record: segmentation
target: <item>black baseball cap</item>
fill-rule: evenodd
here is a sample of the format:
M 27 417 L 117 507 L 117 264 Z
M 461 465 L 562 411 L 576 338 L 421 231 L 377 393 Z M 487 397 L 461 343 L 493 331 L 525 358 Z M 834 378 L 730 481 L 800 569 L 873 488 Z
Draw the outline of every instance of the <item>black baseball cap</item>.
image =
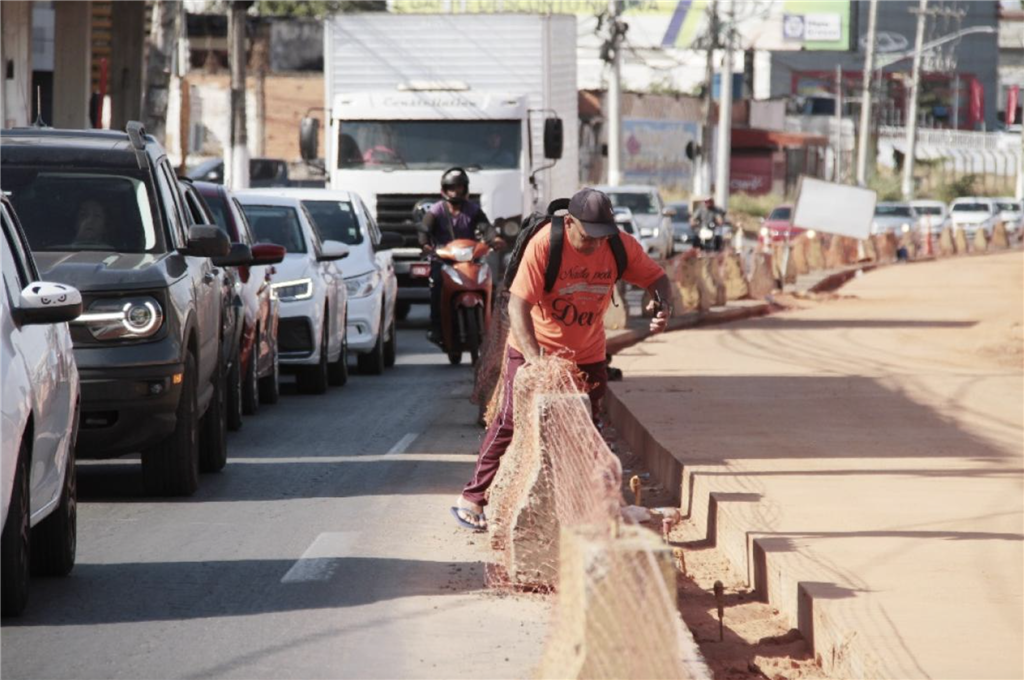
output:
M 615 221 L 611 201 L 606 194 L 598 190 L 590 188 L 584 188 L 579 191 L 571 198 L 568 209 L 569 214 L 581 223 L 587 235 L 592 238 L 606 238 L 618 233 L 619 229 Z

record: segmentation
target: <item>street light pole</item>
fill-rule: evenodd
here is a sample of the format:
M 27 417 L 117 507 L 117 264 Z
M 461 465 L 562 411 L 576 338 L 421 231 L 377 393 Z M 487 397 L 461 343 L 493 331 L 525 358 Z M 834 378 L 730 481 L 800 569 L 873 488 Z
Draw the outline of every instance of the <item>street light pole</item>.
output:
M 702 197 L 711 194 L 710 167 L 710 158 L 713 139 L 712 135 L 713 101 L 712 93 L 714 74 L 714 53 L 718 40 L 719 25 L 717 15 L 717 0 L 709 0 L 707 8 L 707 37 L 703 111 L 702 138 L 696 171 L 694 195 Z
M 727 4 L 728 18 L 725 28 L 725 43 L 720 78 L 720 86 L 718 132 L 716 155 L 715 190 L 715 200 L 719 210 L 727 210 L 729 195 L 729 177 L 731 154 L 732 97 L 732 53 L 733 49 L 732 38 L 734 19 L 734 0 L 725 0 Z
M 868 30 L 862 91 L 858 145 L 857 154 L 857 184 L 863 187 L 867 185 L 867 147 L 870 135 L 871 95 L 871 80 L 874 68 L 873 67 L 877 29 L 876 25 L 878 0 L 870 0 Z
M 912 72 L 910 95 L 906 125 L 906 135 L 902 182 L 902 193 L 904 200 L 912 200 L 914 192 L 914 168 L 919 95 L 920 85 L 920 74 L 928 0 L 920 0 L 919 2 Z
M 232 189 L 243 189 L 249 187 L 249 163 L 247 141 L 246 105 L 245 96 L 246 64 L 245 46 L 246 36 L 246 11 L 252 3 L 235 0 L 230 4 L 228 20 L 229 54 L 231 77 L 230 103 L 231 107 L 231 118 L 229 162 L 225 163 L 225 184 Z
M 835 167 L 834 176 L 834 180 L 838 183 L 842 183 L 842 163 L 843 155 L 842 148 L 843 144 L 842 123 L 842 66 L 837 64 L 836 70 L 835 122 L 836 126 L 836 144 L 834 158 Z
M 619 0 L 608 0 L 608 11 L 610 19 L 611 38 L 610 43 L 610 62 L 611 72 L 608 89 L 607 113 L 608 129 L 607 133 L 608 153 L 608 185 L 617 187 L 621 182 L 621 155 L 622 151 L 621 136 L 621 65 L 620 50 L 621 38 L 619 28 Z

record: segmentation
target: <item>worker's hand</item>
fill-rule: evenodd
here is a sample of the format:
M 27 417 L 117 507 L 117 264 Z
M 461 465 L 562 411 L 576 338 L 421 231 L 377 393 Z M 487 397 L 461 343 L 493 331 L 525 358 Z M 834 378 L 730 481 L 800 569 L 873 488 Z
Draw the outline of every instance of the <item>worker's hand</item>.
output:
M 670 314 L 669 310 L 661 310 L 650 320 L 650 331 L 652 334 L 656 334 L 666 331 Z
M 433 251 L 435 250 L 433 246 L 429 244 L 424 244 L 420 247 L 422 248 L 422 253 L 425 255 L 435 252 Z

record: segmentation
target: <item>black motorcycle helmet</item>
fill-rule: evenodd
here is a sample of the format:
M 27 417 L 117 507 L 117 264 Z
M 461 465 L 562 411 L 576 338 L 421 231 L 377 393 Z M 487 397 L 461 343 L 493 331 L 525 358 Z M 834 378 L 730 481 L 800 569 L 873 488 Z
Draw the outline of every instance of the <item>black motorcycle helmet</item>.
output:
M 460 167 L 452 167 L 443 173 L 441 182 L 442 196 L 445 200 L 457 205 L 463 203 L 468 198 L 469 190 L 469 179 L 468 175 L 464 169 Z M 454 197 L 447 194 L 450 189 L 455 191 Z

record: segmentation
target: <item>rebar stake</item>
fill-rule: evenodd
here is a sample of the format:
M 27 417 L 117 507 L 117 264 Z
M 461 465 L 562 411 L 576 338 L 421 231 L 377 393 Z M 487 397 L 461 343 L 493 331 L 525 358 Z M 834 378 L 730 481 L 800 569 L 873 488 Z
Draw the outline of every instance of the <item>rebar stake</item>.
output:
M 720 580 L 716 580 L 713 587 L 716 601 L 719 619 L 719 624 L 720 642 L 724 640 L 724 585 Z
M 672 550 L 673 554 L 676 559 L 678 567 L 684 576 L 688 576 L 686 566 L 685 558 L 685 554 L 682 548 L 677 547 Z
M 642 506 L 641 500 L 642 496 L 641 481 L 639 475 L 634 475 L 630 480 L 630 488 L 633 492 L 635 497 L 635 501 L 634 505 L 638 506 Z

